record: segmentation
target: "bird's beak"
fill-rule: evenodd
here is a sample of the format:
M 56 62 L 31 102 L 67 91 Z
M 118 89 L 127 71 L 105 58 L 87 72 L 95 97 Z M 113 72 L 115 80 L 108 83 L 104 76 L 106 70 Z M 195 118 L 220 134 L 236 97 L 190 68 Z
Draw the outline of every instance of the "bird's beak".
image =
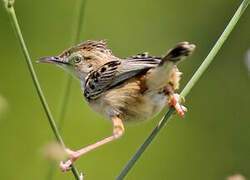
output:
M 57 56 L 53 56 L 49 57 L 45 57 L 38 60 L 35 62 L 42 63 L 51 63 L 60 65 L 65 64 L 70 64 L 68 63 L 63 61 L 62 58 L 61 58 Z

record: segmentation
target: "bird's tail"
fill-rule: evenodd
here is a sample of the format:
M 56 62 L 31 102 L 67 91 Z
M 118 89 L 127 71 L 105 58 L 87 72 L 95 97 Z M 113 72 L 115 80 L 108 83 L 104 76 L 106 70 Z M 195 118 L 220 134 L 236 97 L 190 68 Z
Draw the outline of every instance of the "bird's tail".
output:
M 159 89 L 165 87 L 170 81 L 176 87 L 178 87 L 178 84 L 181 73 L 178 70 L 176 66 L 177 63 L 184 59 L 188 56 L 194 51 L 196 45 L 190 44 L 187 42 L 182 42 L 178 44 L 174 47 L 175 48 L 170 49 L 165 56 L 163 56 L 162 60 L 159 65 L 155 68 L 153 70 L 152 68 L 150 73 L 147 77 L 146 84 L 147 84 L 147 88 L 152 90 L 155 89 Z

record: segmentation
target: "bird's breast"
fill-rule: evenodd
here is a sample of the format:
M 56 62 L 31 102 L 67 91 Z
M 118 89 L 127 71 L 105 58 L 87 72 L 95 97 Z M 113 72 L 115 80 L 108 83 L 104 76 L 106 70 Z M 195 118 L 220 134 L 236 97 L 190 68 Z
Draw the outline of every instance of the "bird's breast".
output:
M 133 78 L 114 88 L 104 93 L 96 99 L 88 101 L 90 107 L 106 118 L 110 119 L 110 117 L 116 115 L 120 117 L 125 122 L 139 122 L 144 121 L 150 119 L 160 112 L 167 102 L 167 97 L 164 92 L 147 90 L 142 81 L 142 77 L 138 78 Z

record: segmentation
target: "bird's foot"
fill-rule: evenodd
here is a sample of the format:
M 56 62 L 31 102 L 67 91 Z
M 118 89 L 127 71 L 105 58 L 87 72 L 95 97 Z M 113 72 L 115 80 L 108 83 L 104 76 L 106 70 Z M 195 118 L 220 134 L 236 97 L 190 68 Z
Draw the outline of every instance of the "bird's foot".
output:
M 70 156 L 70 159 L 65 162 L 61 161 L 60 164 L 60 168 L 62 172 L 68 171 L 71 170 L 71 167 L 73 163 L 77 160 L 79 156 L 78 153 L 69 149 L 65 149 L 66 153 Z
M 169 105 L 174 107 L 179 115 L 182 117 L 184 116 L 185 112 L 187 112 L 187 108 L 179 103 L 178 102 L 180 98 L 180 95 L 178 94 L 170 94 L 170 98 L 168 103 Z M 186 100 L 182 97 L 181 96 L 182 100 L 182 103 L 186 102 L 184 101 Z
M 73 162 L 71 160 L 67 160 L 66 162 L 61 161 L 60 164 L 60 168 L 62 172 L 69 171 L 71 170 L 71 166 Z
M 96 148 L 114 140 L 121 136 L 124 131 L 124 128 L 121 119 L 117 118 L 115 118 L 113 119 L 114 123 L 114 133 L 116 134 L 103 139 L 102 140 L 88 146 L 81 149 L 77 151 L 73 151 L 69 149 L 65 149 L 66 153 L 69 155 L 70 159 L 65 162 L 60 162 L 60 168 L 62 172 L 68 171 L 71 169 L 72 165 L 79 157 L 88 152 Z

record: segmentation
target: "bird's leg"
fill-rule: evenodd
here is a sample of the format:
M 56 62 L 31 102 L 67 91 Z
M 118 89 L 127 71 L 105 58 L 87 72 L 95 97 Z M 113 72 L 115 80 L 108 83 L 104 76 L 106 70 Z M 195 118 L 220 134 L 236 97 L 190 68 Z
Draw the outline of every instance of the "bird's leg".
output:
M 171 92 L 169 95 L 170 98 L 168 103 L 169 105 L 174 107 L 180 116 L 183 117 L 185 112 L 187 112 L 187 108 L 179 103 L 178 102 L 179 98 L 180 100 L 180 95 L 175 93 L 172 94 Z M 184 101 L 183 98 L 182 101 Z
M 122 121 L 119 117 L 115 116 L 114 115 L 111 119 L 113 123 L 113 135 L 95 143 L 81 149 L 77 151 L 73 151 L 69 149 L 66 149 L 66 151 L 70 156 L 71 158 L 65 162 L 61 162 L 60 164 L 60 168 L 62 172 L 70 170 L 71 168 L 72 163 L 76 161 L 80 156 L 100 146 L 116 139 L 120 137 L 124 132 L 124 127 Z
M 185 112 L 187 112 L 187 108 L 179 103 L 180 95 L 176 93 L 174 93 L 171 86 L 168 86 L 166 89 L 167 92 L 169 96 L 169 100 L 168 102 L 169 106 L 173 106 L 181 117 L 183 117 Z M 184 104 L 185 100 L 182 96 L 181 98 L 182 104 L 183 102 Z

